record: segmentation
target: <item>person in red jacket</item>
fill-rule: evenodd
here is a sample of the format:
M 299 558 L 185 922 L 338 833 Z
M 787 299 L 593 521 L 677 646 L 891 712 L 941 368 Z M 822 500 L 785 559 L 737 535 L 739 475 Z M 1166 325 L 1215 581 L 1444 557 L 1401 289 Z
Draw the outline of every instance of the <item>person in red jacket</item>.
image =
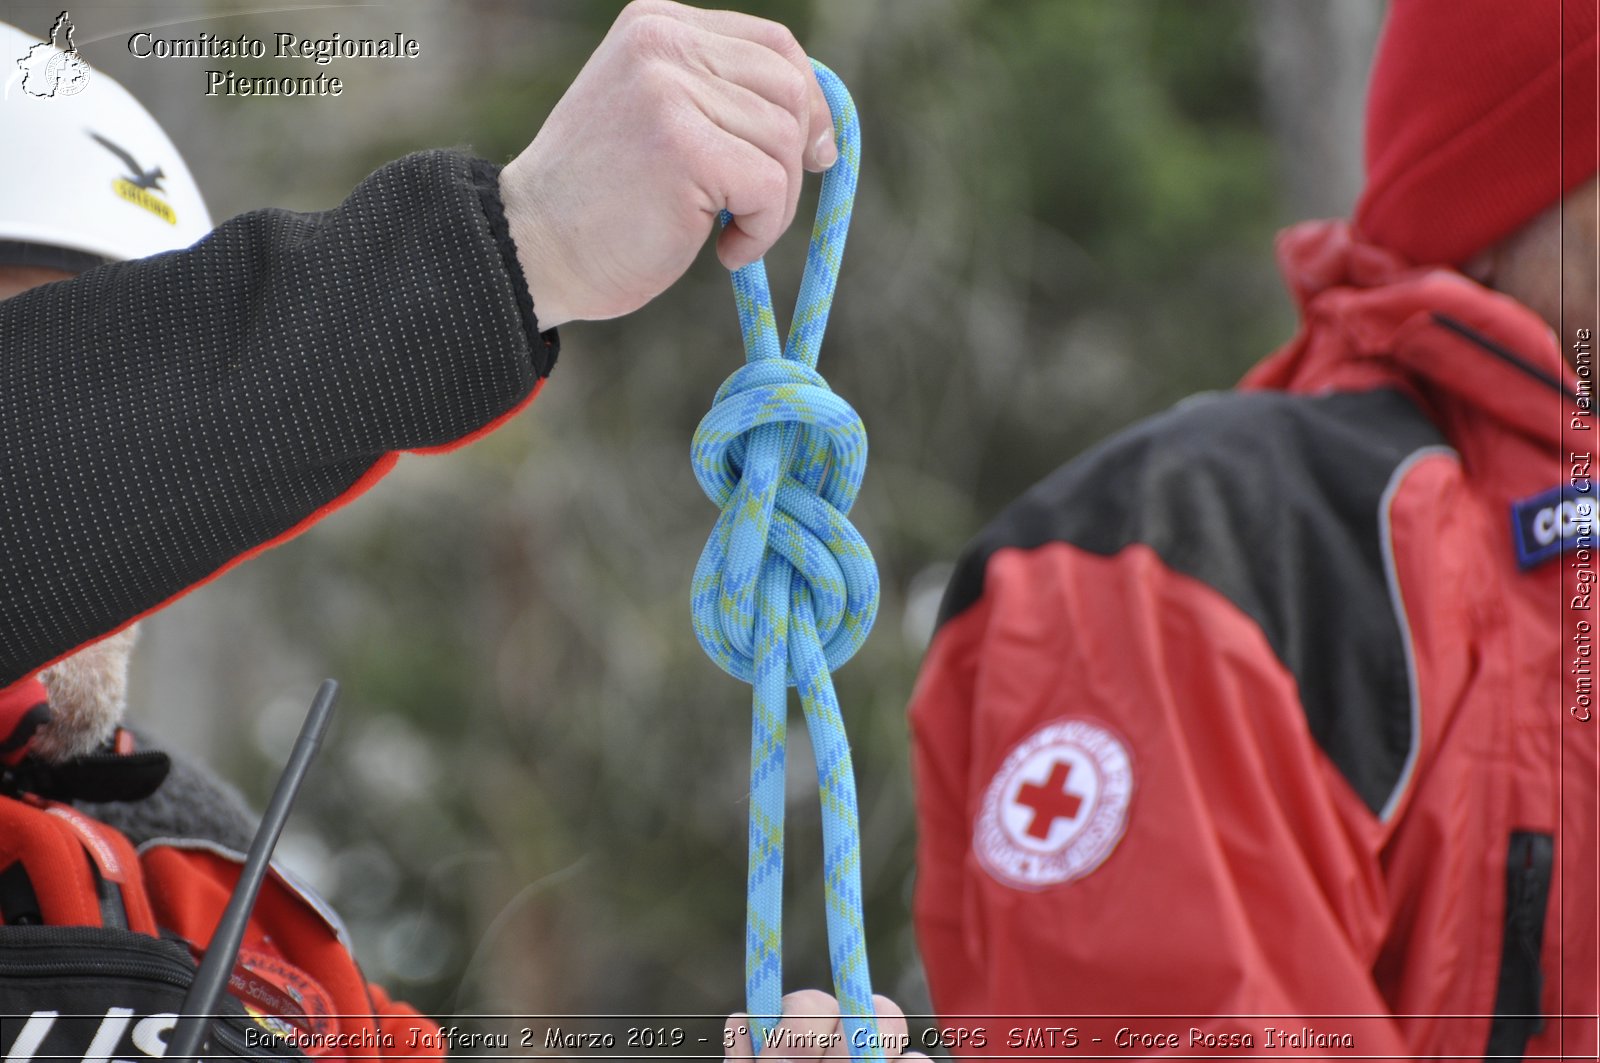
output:
M 1156 1051 L 1313 1057 L 1596 1057 L 1597 791 L 1595 543 L 1596 5 L 1594 0 L 1394 0 L 1376 58 L 1369 99 L 1365 190 L 1350 222 L 1309 222 L 1285 231 L 1277 250 L 1302 318 L 1298 335 L 1231 393 L 1194 398 L 1093 449 L 1030 490 L 978 537 L 958 564 L 911 705 L 919 830 L 916 920 L 935 1007 L 958 1056 Z

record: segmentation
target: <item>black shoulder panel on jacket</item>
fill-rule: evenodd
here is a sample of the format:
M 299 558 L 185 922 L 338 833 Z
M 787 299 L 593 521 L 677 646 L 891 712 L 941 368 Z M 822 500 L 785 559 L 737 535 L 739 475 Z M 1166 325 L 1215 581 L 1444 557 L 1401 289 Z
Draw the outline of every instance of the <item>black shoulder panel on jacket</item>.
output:
M 1312 734 L 1371 810 L 1382 815 L 1408 767 L 1413 727 L 1407 638 L 1390 591 L 1385 494 L 1416 452 L 1445 444 L 1438 430 L 1402 395 L 1384 390 L 1310 397 L 1271 392 L 1213 394 L 1190 400 L 1100 445 L 1033 488 L 1000 516 L 966 551 L 941 607 L 941 624 L 982 597 L 985 567 L 995 550 L 1064 542 L 1107 557 L 1134 543 L 1149 546 L 1173 570 L 1208 584 L 1258 623 L 1278 657 L 1295 677 Z

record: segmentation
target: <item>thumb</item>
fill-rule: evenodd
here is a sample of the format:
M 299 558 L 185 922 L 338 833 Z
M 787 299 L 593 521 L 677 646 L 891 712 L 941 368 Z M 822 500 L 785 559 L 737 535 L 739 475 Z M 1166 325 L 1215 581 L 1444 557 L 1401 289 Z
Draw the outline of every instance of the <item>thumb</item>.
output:
M 723 1043 L 725 1060 L 754 1061 L 756 1058 L 753 1052 L 750 1031 L 751 1025 L 748 1015 L 741 1013 L 733 1013 L 725 1022 Z
M 813 69 L 808 75 L 808 112 L 809 124 L 807 146 L 803 159 L 804 168 L 815 173 L 829 169 L 839 159 L 836 138 L 830 109 Z

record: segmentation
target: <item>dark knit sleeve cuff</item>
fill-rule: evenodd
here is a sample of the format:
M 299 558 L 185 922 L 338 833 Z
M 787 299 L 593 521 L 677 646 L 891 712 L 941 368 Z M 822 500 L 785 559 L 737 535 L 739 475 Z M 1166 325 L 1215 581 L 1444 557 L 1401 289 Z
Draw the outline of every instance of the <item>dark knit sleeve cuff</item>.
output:
M 499 248 L 502 261 L 511 280 L 516 300 L 533 355 L 535 369 L 540 377 L 548 376 L 557 359 L 560 343 L 557 329 L 540 330 L 531 293 L 510 230 L 499 188 L 501 166 L 480 158 L 472 158 L 469 163 L 471 178 L 478 195 L 491 233 Z

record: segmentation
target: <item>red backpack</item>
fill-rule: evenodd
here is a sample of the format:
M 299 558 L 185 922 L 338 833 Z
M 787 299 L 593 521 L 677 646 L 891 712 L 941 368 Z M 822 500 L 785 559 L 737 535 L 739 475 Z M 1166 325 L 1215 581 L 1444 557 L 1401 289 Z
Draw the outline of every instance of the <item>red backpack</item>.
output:
M 136 846 L 121 832 L 68 801 L 136 800 L 155 791 L 166 777 L 170 761 L 160 752 L 135 750 L 132 734 L 120 730 L 111 748 L 63 765 L 40 765 L 25 758 L 30 716 L 43 720 L 42 703 L 11 712 L 0 743 L 0 1052 L 8 1063 L 69 1059 L 126 1061 L 162 1056 L 185 994 L 237 880 L 245 856 L 210 838 L 152 838 Z M 386 1057 L 443 1058 L 438 1027 L 366 982 L 353 958 L 344 927 L 326 903 L 274 864 L 254 907 L 240 953 L 211 1029 L 210 1054 L 262 1059 Z

